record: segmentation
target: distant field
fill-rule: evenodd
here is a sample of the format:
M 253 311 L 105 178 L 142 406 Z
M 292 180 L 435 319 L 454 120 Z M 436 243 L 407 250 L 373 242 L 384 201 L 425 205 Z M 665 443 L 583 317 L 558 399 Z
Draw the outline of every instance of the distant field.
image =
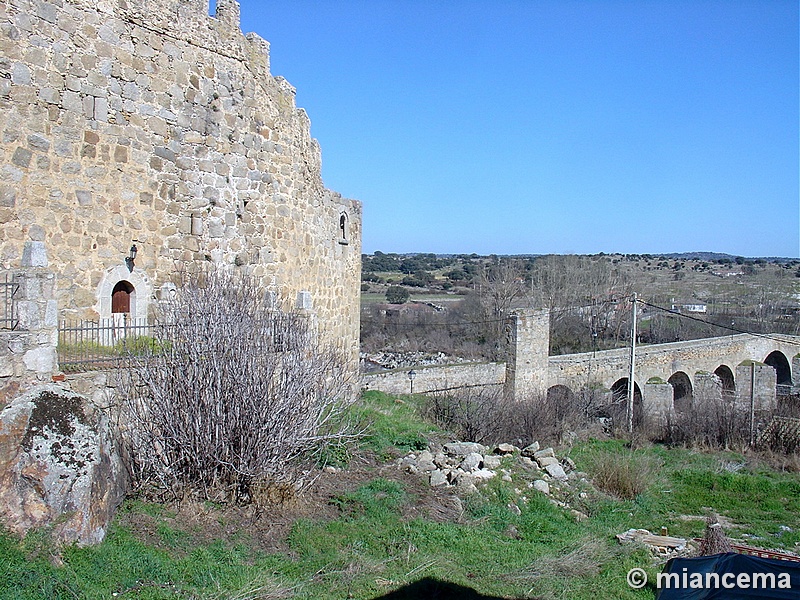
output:
M 408 302 L 429 302 L 437 304 L 451 304 L 463 301 L 464 297 L 456 294 L 432 293 L 414 294 L 412 290 L 412 294 Z M 385 293 L 370 293 L 361 293 L 361 305 L 387 302 Z

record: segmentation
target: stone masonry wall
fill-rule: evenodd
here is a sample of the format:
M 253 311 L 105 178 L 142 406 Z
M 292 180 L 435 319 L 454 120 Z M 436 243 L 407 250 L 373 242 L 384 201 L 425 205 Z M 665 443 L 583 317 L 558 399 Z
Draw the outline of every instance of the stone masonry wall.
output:
M 269 44 L 254 34 L 243 35 L 239 27 L 239 6 L 234 0 L 218 0 L 215 18 L 208 15 L 208 0 L 7 0 L 0 3 L 0 263 L 7 268 L 19 267 L 27 243 L 42 243 L 58 281 L 56 296 L 61 314 L 79 319 L 105 318 L 111 304 L 104 295 L 127 273 L 124 260 L 133 244 L 138 250 L 131 281 L 143 282 L 137 300 L 139 311 L 177 271 L 208 263 L 241 269 L 259 279 L 284 307 L 313 309 L 323 335 L 344 347 L 355 369 L 357 365 L 361 222 L 361 205 L 323 187 L 319 146 L 311 136 L 308 115 L 295 106 L 295 90 L 283 79 L 269 74 Z
M 56 347 L 57 343 L 57 306 L 54 298 L 56 280 L 52 273 L 44 269 L 19 269 L 7 274 L 9 283 L 15 286 L 15 305 L 17 325 L 13 330 L 7 329 L 0 330 L 0 382 L 5 383 L 12 380 L 19 381 L 48 381 L 57 369 Z
M 415 367 L 414 393 L 426 393 L 460 388 L 475 387 L 491 387 L 499 389 L 504 384 L 506 372 L 504 363 L 480 363 L 443 366 Z M 378 390 L 391 394 L 408 394 L 411 389 L 408 373 L 411 369 L 405 368 L 378 373 L 374 373 L 362 376 L 362 386 L 366 389 Z

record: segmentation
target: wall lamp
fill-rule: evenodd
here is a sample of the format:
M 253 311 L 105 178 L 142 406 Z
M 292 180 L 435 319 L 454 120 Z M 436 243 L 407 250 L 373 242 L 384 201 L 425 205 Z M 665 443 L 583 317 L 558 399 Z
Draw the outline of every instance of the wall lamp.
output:
M 137 247 L 134 243 L 130 248 L 128 257 L 125 258 L 125 263 L 129 270 L 129 273 L 133 271 L 135 264 L 134 262 L 138 251 Z

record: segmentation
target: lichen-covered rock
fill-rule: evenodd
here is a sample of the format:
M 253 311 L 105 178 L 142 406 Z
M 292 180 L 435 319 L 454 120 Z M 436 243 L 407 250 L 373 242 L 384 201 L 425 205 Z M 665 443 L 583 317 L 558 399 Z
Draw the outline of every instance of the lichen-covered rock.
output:
M 109 523 L 125 492 L 125 469 L 115 449 L 107 419 L 100 411 L 92 410 L 85 398 L 54 385 L 44 385 L 35 388 L 12 401 L 0 414 L 0 516 L 6 528 L 22 536 L 32 529 L 51 526 L 54 540 L 66 544 L 90 545 L 102 542 Z

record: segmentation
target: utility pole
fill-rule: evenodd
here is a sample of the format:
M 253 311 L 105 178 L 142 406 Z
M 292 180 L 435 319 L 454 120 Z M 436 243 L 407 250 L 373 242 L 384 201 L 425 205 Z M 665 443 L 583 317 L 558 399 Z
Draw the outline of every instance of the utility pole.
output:
M 755 383 L 756 379 L 755 374 L 755 362 L 751 360 L 751 377 L 750 401 L 749 424 L 749 445 L 752 447 L 755 443 Z
M 634 293 L 631 300 L 632 304 L 631 344 L 630 364 L 630 368 L 628 386 L 627 411 L 627 429 L 629 434 L 632 434 L 633 430 L 634 399 L 635 383 L 635 358 L 637 330 L 637 294 Z

